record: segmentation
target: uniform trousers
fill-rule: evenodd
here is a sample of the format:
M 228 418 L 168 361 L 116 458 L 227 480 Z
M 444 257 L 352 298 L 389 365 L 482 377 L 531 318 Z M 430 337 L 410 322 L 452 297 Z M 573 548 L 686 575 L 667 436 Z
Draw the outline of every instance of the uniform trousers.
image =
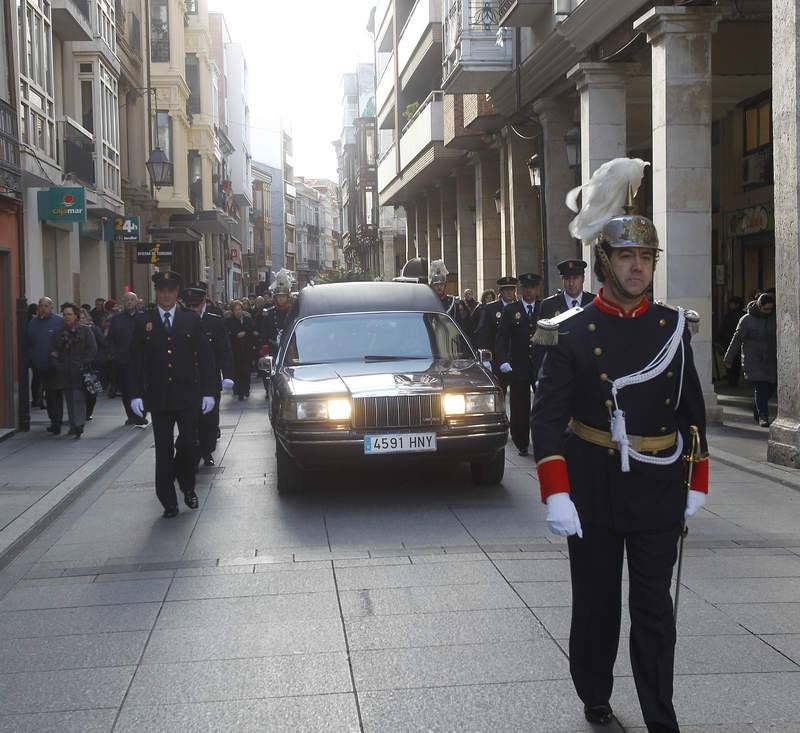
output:
M 205 415 L 200 413 L 198 420 L 198 429 L 199 449 L 200 457 L 204 457 L 213 454 L 216 449 L 219 430 L 219 411 L 220 407 L 221 393 L 217 392 L 214 396 L 215 400 L 215 405 L 214 409 Z
M 568 538 L 572 591 L 572 615 L 569 645 L 571 675 L 579 696 L 586 705 L 601 705 L 609 702 L 613 686 L 613 670 L 619 644 L 623 553 L 627 552 L 629 576 L 630 656 L 635 683 L 645 723 L 654 730 L 679 731 L 672 700 L 674 656 L 676 632 L 670 591 L 673 567 L 677 558 L 678 527 L 667 530 L 621 534 L 609 528 L 583 524 L 583 539 L 573 536 Z
M 530 443 L 530 427 L 531 395 L 532 383 L 528 380 L 523 381 L 512 379 L 509 383 L 510 430 L 512 441 L 519 450 L 527 449 Z
M 197 429 L 198 422 L 196 409 L 153 412 L 151 416 L 155 442 L 155 480 L 157 497 L 165 508 L 176 507 L 175 479 L 183 493 L 193 492 L 195 488 Z M 174 429 L 177 424 L 179 437 L 174 438 Z
M 125 410 L 128 421 L 137 421 L 141 419 L 132 411 L 130 406 L 131 396 L 130 388 L 128 380 L 128 369 L 125 365 L 116 364 L 113 368 L 113 380 L 117 389 L 121 393 L 123 405 Z

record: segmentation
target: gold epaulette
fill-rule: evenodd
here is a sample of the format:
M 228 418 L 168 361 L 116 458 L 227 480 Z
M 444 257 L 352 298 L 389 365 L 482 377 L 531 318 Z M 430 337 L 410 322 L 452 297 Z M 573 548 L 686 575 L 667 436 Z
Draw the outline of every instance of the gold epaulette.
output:
M 688 323 L 691 333 L 695 334 L 699 332 L 700 315 L 697 311 L 690 309 L 684 309 L 686 322 Z M 654 302 L 660 306 L 677 312 L 680 308 L 662 301 L 658 300 Z
M 579 313 L 583 312 L 584 308 L 576 307 L 552 318 L 546 319 L 542 319 L 537 322 L 537 329 L 532 340 L 534 345 L 549 346 L 557 345 L 559 333 L 559 329 L 562 324 Z

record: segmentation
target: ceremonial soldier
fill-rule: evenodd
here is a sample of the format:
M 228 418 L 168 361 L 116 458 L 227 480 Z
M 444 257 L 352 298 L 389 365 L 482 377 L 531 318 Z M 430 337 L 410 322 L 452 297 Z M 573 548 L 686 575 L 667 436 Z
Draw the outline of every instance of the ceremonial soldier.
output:
M 210 344 L 213 355 L 213 369 L 216 381 L 214 394 L 215 406 L 209 413 L 199 413 L 198 422 L 198 438 L 199 454 L 207 468 L 215 465 L 213 454 L 215 452 L 219 433 L 219 414 L 221 394 L 222 390 L 233 389 L 233 357 L 229 339 L 223 318 L 209 311 L 206 299 L 206 289 L 199 287 L 193 287 L 185 290 L 183 294 L 183 303 L 200 317 L 206 340 Z
M 155 442 L 156 462 L 155 479 L 157 495 L 163 506 L 165 519 L 179 514 L 174 486 L 177 480 L 187 506 L 195 510 L 199 504 L 195 491 L 197 423 L 198 406 L 204 415 L 214 410 L 217 382 L 214 373 L 213 353 L 199 317 L 195 313 L 179 308 L 177 298 L 182 282 L 180 275 L 167 271 L 153 274 L 157 307 L 143 315 L 136 323 L 132 344 L 129 373 L 133 412 L 142 418 L 146 409 L 151 413 Z M 174 427 L 178 425 L 178 439 L 174 440 Z
M 561 262 L 557 265 L 562 281 L 563 289 L 542 301 L 539 315 L 540 319 L 549 319 L 557 316 L 573 308 L 587 305 L 595 298 L 594 294 L 583 290 L 587 262 L 577 259 L 569 259 Z M 534 376 L 537 378 L 545 352 L 545 347 L 538 345 L 534 345 Z
M 504 394 L 507 390 L 509 381 L 506 375 L 499 370 L 500 363 L 494 354 L 497 334 L 504 308 L 516 301 L 516 289 L 519 283 L 516 277 L 506 276 L 498 279 L 497 284 L 500 296 L 495 301 L 479 307 L 480 311 L 480 318 L 476 330 L 477 348 L 486 349 L 492 351 L 494 357 L 492 367 L 494 373 L 503 388 Z
M 527 455 L 530 441 L 530 399 L 536 376 L 533 370 L 533 341 L 541 303 L 538 299 L 540 292 L 542 278 L 537 274 L 528 273 L 518 276 L 519 284 L 521 288 L 521 299 L 504 308 L 497 333 L 495 345 L 495 355 L 501 373 L 505 375 L 509 382 L 510 392 L 510 428 L 512 440 L 521 456 Z
M 442 259 L 430 262 L 429 280 L 429 284 L 441 301 L 443 310 L 458 324 L 463 327 L 465 320 L 458 306 L 460 300 L 456 297 L 446 293 L 446 288 L 448 271 Z
M 268 346 L 270 355 L 275 359 L 281 344 L 283 336 L 289 328 L 292 319 L 291 278 L 289 270 L 282 270 L 276 273 L 275 282 L 269 287 L 273 295 L 274 305 L 266 310 L 263 321 L 262 332 L 263 343 Z
M 547 506 L 547 522 L 552 532 L 568 538 L 572 587 L 572 615 L 569 649 L 571 675 L 588 721 L 607 725 L 613 718 L 610 700 L 620 630 L 622 567 L 625 554 L 629 569 L 630 651 L 632 668 L 643 716 L 649 733 L 674 733 L 679 729 L 672 701 L 674 651 L 676 631 L 670 587 L 683 522 L 704 504 L 709 482 L 703 395 L 693 361 L 689 325 L 699 319 L 692 311 L 648 301 L 659 250 L 656 230 L 650 220 L 631 213 L 633 188 L 640 184 L 644 162 L 619 159 L 600 168 L 590 183 L 606 187 L 603 198 L 611 202 L 606 217 L 578 215 L 571 225 L 573 236 L 595 243 L 595 272 L 603 287 L 592 303 L 540 322 L 536 340 L 550 344 L 539 376 L 532 417 L 533 440 L 542 500 Z M 691 472 L 685 471 L 683 457 L 689 455 Z M 631 192 L 622 216 L 626 188 Z

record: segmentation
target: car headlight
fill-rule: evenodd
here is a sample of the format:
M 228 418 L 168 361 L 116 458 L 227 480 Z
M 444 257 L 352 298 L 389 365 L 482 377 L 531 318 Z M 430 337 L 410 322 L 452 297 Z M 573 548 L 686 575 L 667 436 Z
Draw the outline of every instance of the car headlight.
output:
M 498 394 L 491 392 L 487 393 L 465 394 L 445 394 L 443 397 L 443 410 L 446 417 L 474 414 L 494 413 L 499 411 L 498 404 Z
M 351 404 L 349 399 L 341 398 L 334 398 L 325 400 L 303 400 L 295 402 L 295 416 L 298 421 L 323 421 L 327 420 L 338 421 L 345 421 L 350 419 L 351 415 Z

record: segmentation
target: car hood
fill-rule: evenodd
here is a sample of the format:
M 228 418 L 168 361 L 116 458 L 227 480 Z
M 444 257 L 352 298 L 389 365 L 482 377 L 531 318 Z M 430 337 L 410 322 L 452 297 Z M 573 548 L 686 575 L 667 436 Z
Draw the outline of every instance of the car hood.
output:
M 381 396 L 397 394 L 441 392 L 445 389 L 452 390 L 486 389 L 493 386 L 493 381 L 484 368 L 473 360 L 444 360 L 421 359 L 417 360 L 372 362 L 343 362 L 331 364 L 290 367 L 283 370 L 290 393 L 298 396 L 344 394 L 355 397 L 364 396 Z

